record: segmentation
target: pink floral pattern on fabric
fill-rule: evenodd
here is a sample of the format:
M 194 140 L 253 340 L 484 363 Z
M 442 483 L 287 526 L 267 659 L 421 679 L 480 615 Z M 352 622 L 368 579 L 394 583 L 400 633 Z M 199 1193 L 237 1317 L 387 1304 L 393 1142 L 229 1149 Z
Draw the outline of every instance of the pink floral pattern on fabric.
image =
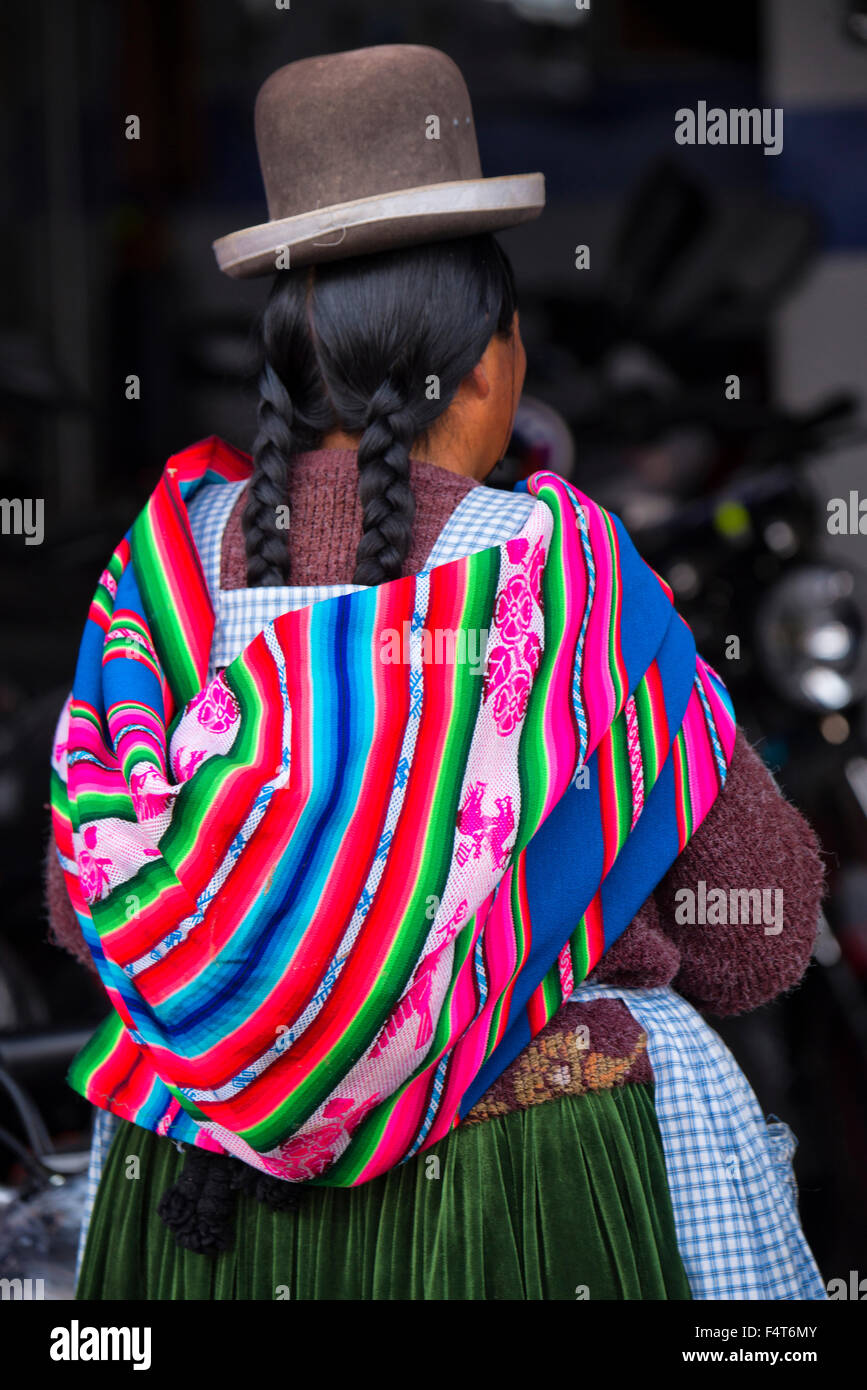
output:
M 507 737 L 515 731 L 525 715 L 534 677 L 541 660 L 541 640 L 532 629 L 535 607 L 542 608 L 541 579 L 546 553 L 542 537 L 538 538 L 531 553 L 528 538 L 520 537 L 506 542 L 506 550 L 510 563 L 521 565 L 525 572 L 513 575 L 506 581 L 495 600 L 494 619 L 502 641 L 493 646 L 489 655 L 483 686 L 483 704 L 493 697 L 492 713 L 495 725 L 501 737 Z
M 494 614 L 496 623 L 506 643 L 510 644 L 518 641 L 527 631 L 531 625 L 533 599 L 526 578 L 521 575 L 514 575 L 508 580 L 504 589 L 499 592 Z
M 200 691 L 189 703 L 188 712 L 195 712 L 199 725 L 213 733 L 225 733 L 235 726 L 240 716 L 237 701 L 220 674 Z
M 237 699 L 220 671 L 186 705 L 172 735 L 169 750 L 169 764 L 172 777 L 176 786 L 190 781 L 201 766 L 211 757 L 228 752 L 241 726 L 241 710 Z
M 511 679 L 498 691 L 493 710 L 495 722 L 501 735 L 508 736 L 521 721 L 525 713 L 531 688 L 531 673 L 523 668 L 515 672 Z

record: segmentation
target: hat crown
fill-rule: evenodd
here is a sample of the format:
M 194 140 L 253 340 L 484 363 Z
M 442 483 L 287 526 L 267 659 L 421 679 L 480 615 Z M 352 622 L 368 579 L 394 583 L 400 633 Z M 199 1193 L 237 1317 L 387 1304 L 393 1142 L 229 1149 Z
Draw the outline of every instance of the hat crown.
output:
M 288 218 L 314 209 L 410 188 L 482 177 L 469 93 L 459 68 L 444 52 L 426 46 L 397 44 L 378 46 L 298 60 L 273 72 L 259 90 L 255 110 L 256 139 L 270 220 Z

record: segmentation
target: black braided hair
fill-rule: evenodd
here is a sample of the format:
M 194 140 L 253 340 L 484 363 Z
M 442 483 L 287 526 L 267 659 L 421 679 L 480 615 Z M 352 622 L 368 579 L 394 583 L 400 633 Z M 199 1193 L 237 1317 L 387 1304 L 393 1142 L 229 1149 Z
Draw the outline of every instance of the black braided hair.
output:
M 289 395 L 270 363 L 266 361 L 259 376 L 258 431 L 253 450 L 255 466 L 243 519 L 248 557 L 248 586 L 285 584 L 288 574 L 288 551 L 280 533 L 269 524 L 269 519 L 277 514 L 277 508 L 286 501 L 288 490 L 288 464 L 292 449 L 292 403 Z
M 411 543 L 415 504 L 410 485 L 409 456 L 452 402 L 462 380 L 478 362 L 495 333 L 508 338 L 517 304 L 514 276 L 508 259 L 493 234 L 484 234 L 327 263 L 305 270 L 277 272 L 258 331 L 259 427 L 253 450 L 254 470 L 244 521 L 249 586 L 289 583 L 290 570 L 288 539 L 277 509 L 287 505 L 291 455 L 318 447 L 324 434 L 335 427 L 358 436 L 359 493 L 364 519 L 352 582 L 371 586 L 401 575 Z
M 253 447 L 254 468 L 243 518 L 247 561 L 248 587 L 285 585 L 289 577 L 289 558 L 286 529 L 278 526 L 278 507 L 288 505 L 288 473 L 291 454 L 314 447 L 321 435 L 333 425 L 333 412 L 323 396 L 321 379 L 307 326 L 306 299 L 308 290 L 295 273 L 290 294 L 276 293 L 279 282 L 273 288 L 259 325 L 258 404 L 258 430 Z

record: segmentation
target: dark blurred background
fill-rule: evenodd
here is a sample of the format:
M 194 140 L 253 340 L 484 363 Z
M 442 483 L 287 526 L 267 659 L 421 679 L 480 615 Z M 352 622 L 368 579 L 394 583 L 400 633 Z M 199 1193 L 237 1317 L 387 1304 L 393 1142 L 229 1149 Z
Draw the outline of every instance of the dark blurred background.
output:
M 830 886 L 816 959 L 797 992 L 744 1018 L 712 1020 L 744 1067 L 764 1108 L 795 1128 L 803 1224 L 826 1281 L 867 1269 L 867 644 L 867 514 L 859 531 L 857 501 L 867 495 L 864 456 L 867 380 L 867 0 L 771 0 L 710 6 L 631 0 L 471 0 L 296 0 L 285 10 L 272 0 L 34 0 L 2 7 L 0 163 L 6 195 L 0 247 L 0 497 L 44 499 L 44 539 L 37 546 L 5 526 L 0 538 L 0 1203 L 54 1180 L 88 1145 L 88 1109 L 62 1081 L 69 1057 L 104 1013 L 100 990 L 73 959 L 49 944 L 42 892 L 51 733 L 70 684 L 87 608 L 99 572 L 156 482 L 167 455 L 210 433 L 250 448 L 255 404 L 247 384 L 250 328 L 269 281 L 235 282 L 217 272 L 212 239 L 266 218 L 252 132 L 254 94 L 270 71 L 298 57 L 386 42 L 421 42 L 445 49 L 466 74 L 486 175 L 543 170 L 549 199 L 542 218 L 501 236 L 516 268 L 529 373 L 508 458 L 491 481 L 506 486 L 540 466 L 555 468 L 623 517 L 643 555 L 668 578 L 705 654 L 730 686 L 741 725 L 824 841 Z M 766 155 L 761 145 L 678 145 L 674 112 L 702 101 L 712 108 L 783 108 L 783 150 Z M 828 503 L 855 491 L 853 526 L 830 533 Z M 126 139 L 127 116 L 140 118 L 140 139 Z M 140 399 L 127 398 L 127 377 L 140 378 Z

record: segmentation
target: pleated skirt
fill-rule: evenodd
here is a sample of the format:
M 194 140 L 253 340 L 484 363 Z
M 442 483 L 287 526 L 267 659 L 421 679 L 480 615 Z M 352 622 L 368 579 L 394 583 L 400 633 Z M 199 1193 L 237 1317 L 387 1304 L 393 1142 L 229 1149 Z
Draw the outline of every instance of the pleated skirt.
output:
M 608 1091 L 563 1097 L 478 1124 L 459 1126 L 439 1143 L 377 1179 L 354 1188 L 306 1187 L 298 1211 L 276 1212 L 247 1195 L 239 1196 L 233 1246 L 213 1257 L 180 1249 L 156 1212 L 161 1194 L 179 1178 L 184 1158 L 171 1141 L 124 1121 L 116 1131 L 101 1179 L 88 1232 L 76 1295 L 79 1300 L 649 1300 L 690 1299 L 690 1290 L 678 1250 L 660 1134 L 649 1084 L 628 1084 Z

